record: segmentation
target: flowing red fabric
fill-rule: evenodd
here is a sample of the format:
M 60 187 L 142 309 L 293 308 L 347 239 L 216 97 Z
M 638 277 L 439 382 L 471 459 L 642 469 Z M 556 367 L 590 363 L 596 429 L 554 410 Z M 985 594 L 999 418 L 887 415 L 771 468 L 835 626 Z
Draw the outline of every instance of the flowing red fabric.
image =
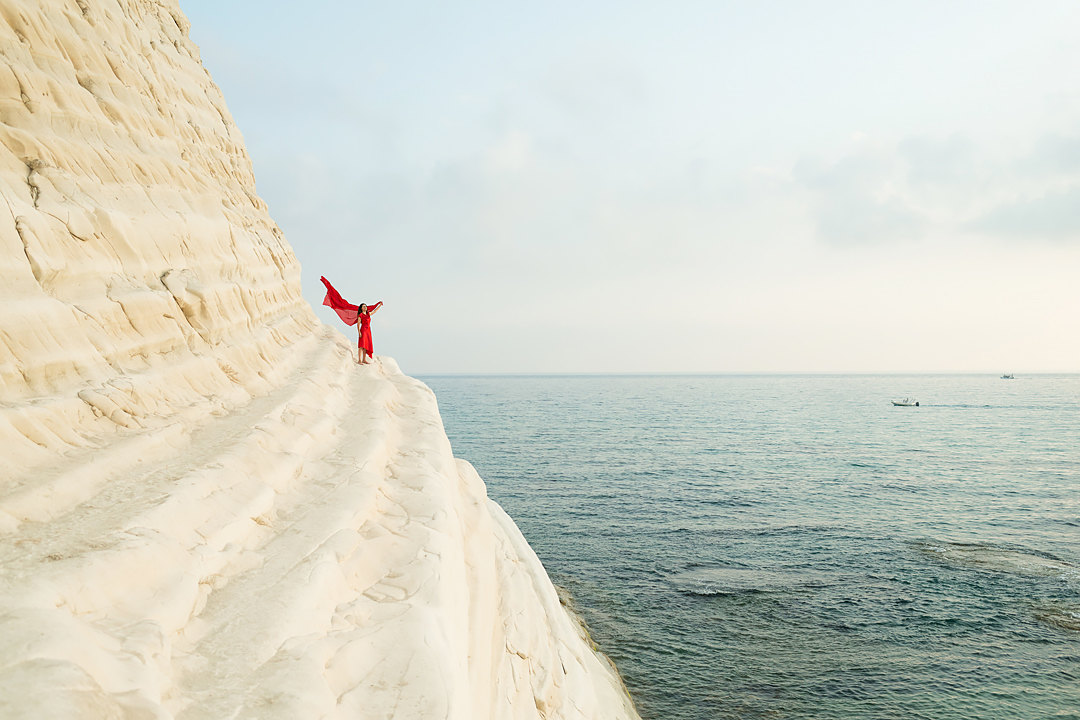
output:
M 328 306 L 336 312 L 343 322 L 349 325 L 357 325 L 359 306 L 347 302 L 325 277 L 319 278 L 328 290 L 322 305 Z

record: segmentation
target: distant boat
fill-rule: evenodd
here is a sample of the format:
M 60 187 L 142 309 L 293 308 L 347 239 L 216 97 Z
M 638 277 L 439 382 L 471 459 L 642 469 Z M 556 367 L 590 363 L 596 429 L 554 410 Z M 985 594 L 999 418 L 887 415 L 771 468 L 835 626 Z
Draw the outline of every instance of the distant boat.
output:
M 1001 379 L 1015 379 L 1014 374 L 1010 373 L 1006 373 L 1001 376 Z
M 894 406 L 911 407 L 919 407 L 920 403 L 916 400 L 912 398 L 908 397 L 901 400 L 893 400 L 892 403 Z

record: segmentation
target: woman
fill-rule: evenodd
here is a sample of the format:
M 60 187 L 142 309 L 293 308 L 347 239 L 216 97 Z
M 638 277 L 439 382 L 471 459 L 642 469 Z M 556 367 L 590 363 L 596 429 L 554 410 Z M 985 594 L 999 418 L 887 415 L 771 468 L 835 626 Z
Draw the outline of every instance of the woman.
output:
M 369 308 L 366 304 L 360 304 L 358 310 L 358 319 L 359 339 L 358 343 L 359 351 L 359 364 L 369 364 L 368 358 L 373 356 L 373 350 L 372 337 L 370 329 L 370 317 L 383 305 L 382 300 Z
M 369 364 L 368 358 L 373 356 L 373 348 L 370 327 L 370 316 L 382 306 L 382 300 L 369 308 L 365 303 L 357 306 L 347 302 L 336 290 L 324 276 L 320 278 L 328 291 L 322 303 L 334 310 L 344 323 L 351 325 L 357 325 L 359 333 L 358 348 L 359 346 L 358 364 Z

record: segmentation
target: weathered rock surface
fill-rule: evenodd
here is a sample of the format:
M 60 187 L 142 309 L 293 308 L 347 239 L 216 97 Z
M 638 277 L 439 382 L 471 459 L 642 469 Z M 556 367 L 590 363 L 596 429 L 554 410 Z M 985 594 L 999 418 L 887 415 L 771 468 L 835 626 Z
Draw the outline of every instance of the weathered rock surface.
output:
M 616 674 L 565 610 L 535 555 L 468 464 L 454 459 L 431 392 L 388 360 L 358 368 L 348 343 L 318 322 L 300 295 L 299 264 L 259 197 L 242 139 L 187 33 L 187 20 L 172 0 L 0 0 L 0 462 L 0 716 L 7 718 L 636 718 Z

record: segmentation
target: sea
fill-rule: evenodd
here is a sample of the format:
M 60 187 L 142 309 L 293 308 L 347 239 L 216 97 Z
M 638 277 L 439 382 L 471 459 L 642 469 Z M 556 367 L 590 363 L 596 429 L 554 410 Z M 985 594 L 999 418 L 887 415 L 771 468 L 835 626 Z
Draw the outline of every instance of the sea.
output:
M 618 376 L 434 376 L 421 378 L 435 391 L 455 455 L 469 460 L 486 481 L 489 494 L 508 511 L 605 654 L 615 662 L 643 720 L 788 719 L 990 720 L 1080 718 L 1080 375 L 1018 375 L 1010 381 L 993 375 L 622 375 Z M 896 407 L 891 400 L 914 397 L 919 407 Z

